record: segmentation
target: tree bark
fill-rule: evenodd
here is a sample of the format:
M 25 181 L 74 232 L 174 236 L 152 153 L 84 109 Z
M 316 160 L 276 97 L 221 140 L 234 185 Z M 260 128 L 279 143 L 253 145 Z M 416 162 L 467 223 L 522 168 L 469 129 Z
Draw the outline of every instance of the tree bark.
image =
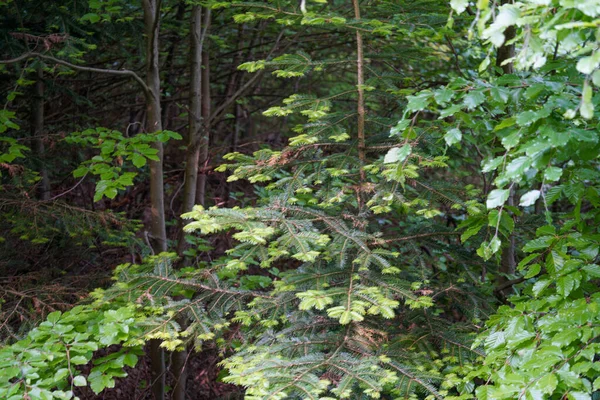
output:
M 162 131 L 160 95 L 159 46 L 159 25 L 161 0 L 142 0 L 144 15 L 144 26 L 146 37 L 146 84 L 148 88 L 146 95 L 147 121 L 146 128 L 148 132 Z M 167 243 L 164 208 L 163 169 L 163 144 L 158 141 L 152 145 L 157 151 L 158 161 L 149 160 L 150 172 L 151 224 L 151 238 L 150 242 L 155 252 L 159 253 L 167 250 Z M 165 364 L 164 351 L 160 346 L 161 340 L 154 339 L 149 342 L 152 373 L 152 390 L 155 400 L 165 400 Z
M 192 50 L 190 68 L 190 100 L 188 114 L 188 143 L 186 157 L 185 181 L 182 208 L 183 213 L 190 211 L 195 203 L 196 197 L 196 190 L 198 171 L 198 165 L 200 153 L 200 138 L 202 131 L 202 110 L 201 106 L 202 102 L 202 9 L 200 5 L 195 5 L 192 10 L 191 33 L 191 48 Z M 182 249 L 181 241 L 178 249 Z
M 198 202 L 197 196 L 198 174 L 199 163 L 202 152 L 204 127 L 203 112 L 203 79 L 207 77 L 203 70 L 203 48 L 204 42 L 210 22 L 210 9 L 205 10 L 203 23 L 202 18 L 202 6 L 193 6 L 191 20 L 191 44 L 192 52 L 190 66 L 190 100 L 188 114 L 188 143 L 186 155 L 186 166 L 184 178 L 184 191 L 181 212 L 184 213 L 192 210 L 193 206 Z M 181 233 L 177 250 L 180 257 L 186 249 L 185 234 L 179 229 Z M 180 228 L 183 228 L 183 221 L 180 221 Z M 210 84 L 206 80 L 206 85 Z
M 242 129 L 241 123 L 242 125 L 243 113 L 242 106 L 239 104 L 235 104 L 235 120 L 234 131 L 231 144 L 231 152 L 236 152 L 238 147 L 241 135 Z
M 173 374 L 174 380 L 173 394 L 172 395 L 171 400 L 186 400 L 186 390 L 187 370 L 185 369 L 188 352 L 187 349 L 180 351 L 176 351 L 172 353 L 172 359 L 171 370 Z
M 497 49 L 496 66 L 502 69 L 504 74 L 512 74 L 514 71 L 514 65 L 512 61 L 505 63 L 506 60 L 512 59 L 515 55 L 515 48 L 514 44 L 506 44 L 516 36 L 516 31 L 514 26 L 511 26 L 506 29 L 504 33 L 505 37 L 505 41 L 503 45 Z M 511 0 L 502 0 L 501 3 L 502 5 L 507 4 L 511 4 L 514 2 Z
M 36 80 L 34 90 L 32 117 L 32 131 L 34 150 L 36 154 L 38 166 L 38 171 L 40 175 L 39 198 L 45 201 L 50 199 L 50 186 L 48 172 L 45 163 L 45 147 L 43 139 L 44 123 L 44 93 L 43 70 L 41 66 L 36 67 Z
M 358 154 L 361 166 L 360 175 L 362 181 L 365 181 L 365 173 L 362 168 L 366 160 L 365 149 L 365 133 L 364 129 L 365 123 L 364 81 L 364 63 L 363 44 L 362 33 L 357 28 L 356 32 L 357 60 L 357 88 L 358 92 L 357 109 L 358 118 L 357 123 Z M 360 12 L 360 8 L 358 0 L 353 0 L 354 11 L 356 20 L 360 20 L 361 16 Z
M 163 129 L 167 130 L 171 130 L 172 122 L 173 118 L 177 112 L 177 108 L 176 103 L 172 100 L 177 97 L 178 90 L 177 87 L 177 69 L 175 63 L 178 45 L 181 40 L 181 36 L 175 35 L 171 41 L 166 55 L 162 70 L 163 72 L 163 87 L 166 85 L 169 89 L 169 95 L 163 94 L 162 103 L 162 121 Z M 186 1 L 180 0 L 177 5 L 177 10 L 174 18 L 175 24 L 183 24 L 187 5 Z
M 160 0 L 143 0 L 145 28 L 147 44 L 146 65 L 146 82 L 149 90 L 146 96 L 147 120 L 146 131 L 151 132 L 162 131 L 160 95 L 159 45 L 159 14 Z M 158 141 L 152 145 L 158 152 L 158 161 L 149 160 L 150 170 L 151 213 L 152 217 L 151 224 L 152 244 L 156 253 L 167 251 L 166 229 L 165 225 L 163 175 L 163 144 Z
M 162 130 L 160 99 L 160 69 L 158 60 L 159 52 L 158 43 L 160 0 L 143 0 L 144 8 L 144 22 L 146 34 L 146 83 L 148 90 L 146 97 L 146 131 L 151 132 L 157 132 Z M 150 161 L 150 198 L 152 217 L 151 228 L 152 238 L 151 242 L 154 248 L 155 252 L 159 253 L 167 250 L 167 235 L 165 225 L 165 212 L 163 182 L 163 144 L 158 141 L 152 145 L 158 152 L 158 161 Z
M 510 234 L 506 246 L 502 251 L 500 269 L 498 277 L 496 281 L 497 288 L 503 288 L 498 291 L 504 297 L 508 296 L 513 286 L 507 286 L 508 279 L 507 276 L 515 274 L 516 268 L 516 243 L 514 234 Z M 513 61 L 507 62 L 515 56 L 515 48 L 513 44 L 506 43 L 514 38 L 516 32 L 513 25 L 505 30 L 505 41 L 503 45 L 497 49 L 496 66 L 502 69 L 503 74 L 512 74 L 514 71 Z M 515 206 L 515 188 L 512 186 L 507 204 L 510 206 Z M 502 5 L 512 3 L 512 0 L 502 0 Z
M 190 100 L 188 114 L 188 143 L 186 155 L 186 166 L 184 178 L 184 192 L 181 213 L 191 211 L 195 203 L 198 174 L 198 166 L 200 154 L 200 146 L 202 130 L 202 58 L 204 38 L 202 19 L 202 7 L 194 4 L 191 15 L 190 44 L 192 52 L 190 66 Z M 175 383 L 173 390 L 172 400 L 185 400 L 187 373 L 185 367 L 188 351 L 183 350 L 172 353 L 172 371 Z M 185 233 L 179 228 L 180 234 L 178 246 L 178 253 L 181 258 L 186 248 Z M 182 328 L 187 321 L 180 320 Z M 180 228 L 183 228 L 183 221 L 180 221 Z M 208 18 L 209 11 L 205 11 Z
M 202 62 L 203 66 L 202 73 L 202 79 L 204 83 L 202 87 L 202 132 L 199 145 L 200 150 L 199 163 L 201 170 L 198 175 L 196 194 L 196 202 L 202 205 L 205 205 L 206 199 L 206 165 L 208 162 L 209 156 L 210 132 L 211 126 L 210 122 L 211 114 L 210 77 L 210 66 L 208 53 L 205 49 L 202 56 Z

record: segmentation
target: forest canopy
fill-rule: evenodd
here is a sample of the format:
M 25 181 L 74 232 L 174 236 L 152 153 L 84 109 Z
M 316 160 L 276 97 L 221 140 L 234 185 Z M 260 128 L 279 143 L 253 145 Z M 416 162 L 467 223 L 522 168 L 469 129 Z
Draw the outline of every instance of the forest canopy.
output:
M 299 399 L 600 400 L 600 164 L 600 124 L 595 109 L 600 101 L 600 2 L 596 0 L 271 0 L 254 2 L 205 0 L 0 0 L 0 291 L 0 399 Z

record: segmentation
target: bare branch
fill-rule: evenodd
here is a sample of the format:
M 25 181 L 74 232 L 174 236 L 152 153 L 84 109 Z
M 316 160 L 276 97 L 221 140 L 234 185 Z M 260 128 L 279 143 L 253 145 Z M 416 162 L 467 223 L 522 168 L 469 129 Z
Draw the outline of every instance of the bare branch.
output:
M 77 65 L 51 56 L 36 52 L 29 52 L 15 58 L 6 60 L 0 60 L 0 64 L 14 64 L 29 58 L 38 58 L 56 63 L 78 71 L 90 72 L 123 76 L 127 76 L 133 78 L 143 89 L 146 95 L 151 94 L 148 87 L 142 78 L 133 71 L 129 70 L 116 70 L 88 67 Z

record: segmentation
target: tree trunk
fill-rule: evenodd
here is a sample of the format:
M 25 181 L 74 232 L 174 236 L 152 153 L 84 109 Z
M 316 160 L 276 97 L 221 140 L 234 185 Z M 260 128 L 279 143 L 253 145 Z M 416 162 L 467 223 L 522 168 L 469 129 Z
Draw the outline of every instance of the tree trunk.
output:
M 508 281 L 507 275 L 513 275 L 516 270 L 516 246 L 514 234 L 510 234 L 506 247 L 503 249 L 501 258 L 500 273 L 497 279 L 498 288 L 503 285 Z M 505 44 L 515 37 L 515 27 L 511 26 L 504 31 L 506 39 L 504 44 L 497 49 L 496 66 L 501 68 L 504 74 L 511 74 L 514 72 L 513 61 L 507 62 L 506 61 L 513 58 L 515 54 L 515 49 L 513 44 Z M 510 193 L 507 205 L 511 206 L 515 206 L 515 188 L 512 187 Z M 510 287 L 500 292 L 504 297 L 508 296 L 511 290 Z M 502 4 L 507 4 L 512 3 L 512 0 L 502 0 Z M 503 212 L 507 212 L 505 209 Z
M 157 0 L 143 0 L 144 8 L 144 16 L 147 45 L 146 80 L 149 92 L 146 96 L 147 120 L 146 131 L 151 132 L 162 131 L 160 95 L 159 52 L 159 13 Z M 152 145 L 158 152 L 158 161 L 149 161 L 150 168 L 151 222 L 152 244 L 156 253 L 167 251 L 167 246 L 164 209 L 163 166 L 163 144 L 158 141 Z
M 181 213 L 189 212 L 195 203 L 196 199 L 196 191 L 198 175 L 198 166 L 200 154 L 200 146 L 202 130 L 202 48 L 203 41 L 202 34 L 202 9 L 200 5 L 195 5 L 192 10 L 191 21 L 191 48 L 192 50 L 190 68 L 190 98 L 188 118 L 188 143 L 186 155 L 186 165 L 184 179 L 185 181 Z M 183 233 L 178 244 L 178 254 L 181 256 L 186 247 Z
M 172 100 L 177 97 L 178 92 L 177 85 L 178 72 L 176 68 L 175 61 L 179 43 L 181 40 L 181 36 L 175 35 L 171 41 L 166 55 L 162 70 L 163 72 L 163 82 L 170 88 L 174 89 L 167 95 L 163 94 L 162 101 L 162 121 L 163 129 L 167 130 L 171 130 L 173 118 L 178 111 L 177 110 L 176 103 Z M 185 1 L 180 0 L 177 5 L 177 11 L 174 20 L 176 24 L 183 24 L 187 5 Z
M 171 372 L 172 372 L 174 380 L 174 385 L 171 400 L 186 400 L 186 390 L 187 370 L 185 369 L 187 358 L 188 353 L 187 349 L 185 349 L 181 351 L 174 351 L 172 354 Z
M 231 152 L 236 152 L 238 147 L 241 134 L 242 130 L 242 125 L 241 127 L 243 115 L 242 105 L 236 103 L 235 108 L 235 118 L 234 133 L 232 138 L 231 147 Z
M 366 159 L 365 150 L 365 133 L 364 129 L 365 121 L 364 83 L 364 65 L 363 44 L 362 33 L 357 28 L 356 32 L 357 50 L 357 85 L 358 89 L 357 112 L 358 116 L 357 125 L 358 153 L 361 166 L 360 175 L 362 181 L 365 181 L 365 174 L 363 168 Z M 358 0 L 353 0 L 354 11 L 356 21 L 361 19 L 360 8 Z
M 39 191 L 39 196 L 41 200 L 46 200 L 50 199 L 50 187 L 48 173 L 45 163 L 45 148 L 43 139 L 44 123 L 44 92 L 43 69 L 40 65 L 36 69 L 36 81 L 34 89 L 32 124 L 32 133 L 35 153 L 38 160 L 38 171 L 41 177 Z
M 198 176 L 196 192 L 196 200 L 200 205 L 205 205 L 206 199 L 206 167 L 209 157 L 209 145 L 211 108 L 210 85 L 210 68 L 208 51 L 204 50 L 202 58 L 203 69 L 202 72 L 202 79 L 204 83 L 202 87 L 202 132 L 199 145 L 200 151 L 199 162 L 201 170 Z
M 143 0 L 144 24 L 146 39 L 146 83 L 149 89 L 146 95 L 147 121 L 146 131 L 151 132 L 162 131 L 160 95 L 159 52 L 159 38 L 160 0 Z M 158 161 L 149 160 L 150 172 L 151 224 L 151 244 L 156 254 L 167 250 L 166 228 L 165 226 L 163 176 L 163 144 L 158 141 L 152 145 L 157 151 Z M 152 390 L 155 400 L 163 400 L 165 396 L 165 368 L 164 351 L 160 346 L 161 340 L 153 339 L 150 343 L 150 353 L 152 372 Z
M 202 8 L 199 4 L 192 7 L 191 22 L 191 28 L 190 32 L 192 53 L 190 67 L 190 74 L 191 78 L 189 91 L 190 95 L 190 100 L 188 120 L 188 144 L 187 148 L 184 191 L 181 213 L 191 211 L 195 203 L 198 174 L 198 166 L 200 154 L 200 147 L 202 127 L 202 59 L 204 36 L 202 29 Z M 173 352 L 172 357 L 172 371 L 175 383 L 173 390 L 172 400 L 185 400 L 187 374 L 185 368 L 188 350 Z M 181 258 L 186 248 L 185 235 L 180 228 L 181 234 L 178 245 L 178 253 Z M 180 325 L 185 326 L 186 321 L 180 320 Z M 182 220 L 179 227 L 183 226 Z M 209 11 L 206 11 L 208 17 Z
M 504 33 L 505 37 L 505 41 L 503 45 L 497 49 L 496 66 L 501 68 L 504 74 L 511 74 L 514 72 L 513 61 L 505 63 L 505 61 L 512 59 L 515 55 L 515 48 L 514 44 L 507 44 L 510 40 L 514 39 L 516 33 L 515 26 L 511 26 L 506 29 Z M 511 4 L 514 2 L 511 0 L 501 0 L 502 5 L 507 4 Z

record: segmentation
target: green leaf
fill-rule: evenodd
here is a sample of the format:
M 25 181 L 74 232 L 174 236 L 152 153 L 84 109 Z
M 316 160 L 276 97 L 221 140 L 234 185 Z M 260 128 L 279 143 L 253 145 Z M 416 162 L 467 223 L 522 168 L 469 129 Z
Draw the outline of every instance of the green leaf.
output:
M 592 75 L 592 80 L 593 84 L 597 87 L 600 87 L 600 70 L 596 70 Z
M 76 386 L 80 387 L 88 385 L 85 377 L 81 375 L 79 375 L 73 378 L 73 385 Z
M 545 108 L 540 110 L 534 111 L 526 111 L 521 113 L 517 115 L 516 121 L 519 126 L 528 126 L 542 118 L 547 118 L 550 114 L 550 110 Z
M 129 353 L 124 356 L 124 365 L 126 365 L 133 368 L 137 363 L 138 359 L 137 355 L 130 353 Z
M 597 69 L 600 64 L 600 52 L 594 52 L 591 56 L 583 57 L 578 61 L 576 67 L 578 71 L 584 74 L 588 75 L 592 73 L 596 69 Z
M 173 131 L 164 131 L 167 132 L 170 138 L 176 140 L 181 140 L 183 139 L 182 135 L 177 132 Z
M 489 259 L 500 249 L 501 243 L 500 239 L 495 235 L 489 243 L 483 242 L 477 251 L 477 254 L 485 260 Z
M 507 200 L 510 194 L 510 190 L 506 189 L 494 189 L 489 193 L 488 198 L 486 202 L 487 209 L 492 209 L 503 205 Z
M 574 289 L 576 282 L 574 278 L 571 274 L 558 278 L 556 285 L 558 294 L 559 294 L 564 297 L 568 297 L 572 290 Z
M 554 237 L 552 236 L 544 236 L 527 242 L 523 249 L 524 252 L 532 252 L 537 250 L 546 249 L 548 248 L 551 243 L 554 239 Z
M 100 21 L 101 20 L 101 16 L 95 13 L 88 13 L 84 15 L 83 15 L 80 20 L 83 22 L 85 21 L 89 21 L 91 23 L 95 23 Z
M 485 96 L 483 92 L 483 90 L 475 90 L 471 91 L 465 96 L 464 101 L 464 105 L 470 110 L 472 110 L 481 104 L 485 101 Z
M 448 146 L 452 146 L 453 144 L 458 143 L 460 142 L 462 138 L 462 134 L 460 130 L 457 128 L 455 128 L 450 130 L 445 134 L 444 138 Z
M 581 269 L 584 271 L 590 276 L 594 278 L 600 278 L 600 266 L 596 264 L 587 264 Z
M 115 382 L 114 379 L 107 375 L 92 372 L 89 376 L 88 379 L 90 383 L 90 386 L 94 393 L 98 394 L 107 387 L 110 388 L 114 387 Z
M 479 400 L 490 400 L 489 393 L 489 389 L 490 387 L 486 385 L 481 386 L 477 387 L 476 392 L 476 398 Z
M 532 264 L 527 268 L 527 272 L 525 276 L 524 277 L 525 279 L 529 279 L 534 277 L 538 275 L 541 271 L 541 265 L 539 264 Z
M 467 0 L 450 0 L 450 4 L 453 10 L 454 10 L 459 14 L 460 14 L 465 11 L 468 6 L 469 1 Z
M 488 336 L 485 340 L 485 345 L 487 350 L 492 350 L 504 344 L 506 341 L 505 335 L 503 331 L 497 331 L 499 332 L 494 332 L 489 335 Z
M 403 119 L 398 122 L 397 125 L 390 129 L 390 136 L 394 136 L 401 135 L 411 123 L 411 120 L 407 119 Z
M 504 137 L 503 137 L 501 141 L 503 146 L 508 150 L 509 150 L 514 147 L 519 143 L 521 136 L 521 132 L 517 130 L 510 134 Z
M 81 166 L 74 170 L 73 173 L 73 177 L 77 178 L 85 176 L 89 171 L 89 168 L 85 166 Z
M 531 164 L 531 160 L 528 156 L 523 156 L 515 159 L 510 162 L 506 167 L 505 176 L 512 179 L 519 178 Z
M 524 207 L 533 205 L 537 201 L 540 196 L 541 191 L 537 190 L 533 190 L 526 193 L 521 197 L 519 205 Z
M 590 394 L 583 392 L 569 392 L 568 395 L 568 399 L 571 400 L 592 400 L 592 398 L 590 395 Z
M 582 99 L 580 109 L 580 113 L 583 118 L 587 119 L 591 119 L 594 115 L 594 107 L 592 103 L 592 99 L 593 91 L 591 87 L 586 80 L 582 93 Z
M 562 175 L 563 171 L 562 168 L 554 167 L 548 167 L 544 172 L 544 179 L 550 182 L 554 182 L 559 180 Z
M 495 158 L 484 162 L 482 168 L 482 172 L 487 173 L 495 170 L 503 163 L 504 159 L 504 157 L 497 157 Z
M 437 103 L 441 106 L 443 106 L 449 102 L 451 101 L 454 96 L 455 92 L 454 91 L 447 88 L 441 88 L 443 89 L 436 90 L 434 93 L 434 98 Z
M 526 266 L 533 260 L 540 256 L 537 254 L 530 254 L 521 260 L 518 265 L 518 269 L 521 270 Z
M 466 242 L 469 238 L 475 235 L 485 226 L 485 222 L 484 221 L 480 219 L 480 220 L 476 221 L 476 223 L 468 227 L 465 231 L 461 236 L 461 241 L 462 243 Z
M 563 187 L 563 191 L 565 195 L 569 200 L 573 204 L 577 204 L 581 199 L 584 193 L 585 189 L 584 185 L 580 182 L 574 182 Z
M 59 321 L 62 314 L 60 311 L 55 311 L 49 314 L 48 313 L 47 319 L 50 323 L 55 324 Z
M 55 382 L 59 382 L 69 375 L 69 370 L 66 368 L 61 368 L 56 371 L 53 378 Z
M 459 104 L 455 104 L 445 109 L 440 110 L 440 119 L 443 119 L 453 115 L 462 110 L 462 106 Z
M 103 194 L 110 199 L 114 199 L 117 195 L 118 192 L 116 188 L 112 187 L 110 187 L 105 190 Z
M 542 376 L 536 384 L 536 387 L 540 388 L 541 391 L 546 394 L 551 395 L 554 391 L 558 385 L 558 381 L 555 374 L 551 373 L 543 376 Z
M 512 117 L 505 119 L 497 125 L 494 127 L 494 131 L 498 131 L 502 129 L 510 127 L 515 125 L 516 121 L 516 119 L 515 117 Z
M 411 153 L 412 149 L 410 145 L 406 144 L 400 148 L 395 147 L 389 150 L 384 159 L 384 164 L 399 162 L 403 162 Z
M 139 168 L 143 167 L 146 163 L 146 158 L 140 154 L 138 153 L 134 153 L 132 157 L 132 163 L 133 163 L 135 167 Z
M 534 285 L 532 289 L 532 293 L 537 297 L 553 282 L 547 279 L 543 279 L 538 281 L 534 284 Z
M 494 100 L 502 102 L 504 104 L 506 104 L 508 100 L 510 95 L 510 91 L 506 88 L 500 87 L 493 87 L 490 89 L 490 93 Z
M 407 96 L 408 103 L 406 107 L 407 111 L 411 111 L 411 112 L 424 110 L 429 104 L 431 100 L 432 96 L 432 92 L 428 91 L 423 91 L 414 96 Z
M 579 339 L 581 331 L 574 329 L 565 329 L 555 335 L 552 339 L 552 345 L 560 347 L 564 347 Z
M 488 56 L 481 62 L 478 68 L 478 71 L 481 73 L 487 69 L 491 62 L 490 57 Z M 500 99 L 501 101 L 501 98 L 495 98 L 497 97 L 493 98 L 496 100 Z

